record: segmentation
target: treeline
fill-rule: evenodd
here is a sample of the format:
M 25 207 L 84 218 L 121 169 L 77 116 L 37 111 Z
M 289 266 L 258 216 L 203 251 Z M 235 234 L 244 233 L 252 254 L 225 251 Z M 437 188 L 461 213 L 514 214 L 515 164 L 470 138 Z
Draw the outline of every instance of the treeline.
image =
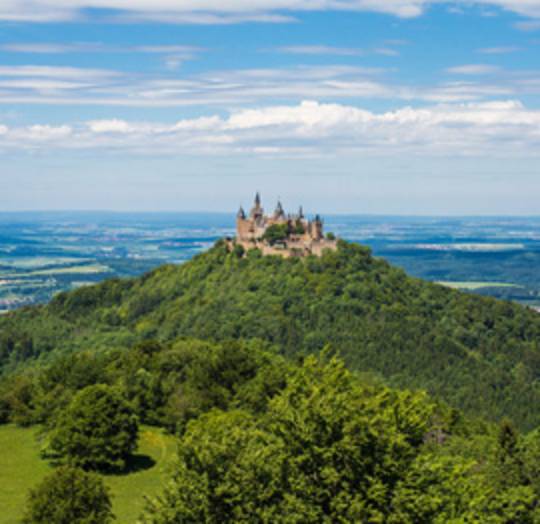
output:
M 521 436 L 508 421 L 495 425 L 473 420 L 420 392 L 398 391 L 377 384 L 347 370 L 343 362 L 326 351 L 320 357 L 310 356 L 295 362 L 275 354 L 265 343 L 229 341 L 217 343 L 195 340 L 181 340 L 166 344 L 148 341 L 127 350 L 99 354 L 83 352 L 56 358 L 46 366 L 16 373 L 3 383 L 0 393 L 4 421 L 44 426 L 44 460 L 53 460 L 60 468 L 30 492 L 25 522 L 32 524 L 59 522 L 111 522 L 110 499 L 100 480 L 93 473 L 128 467 L 139 421 L 166 427 L 179 437 L 178 457 L 163 493 L 149 500 L 141 521 L 154 524 L 194 523 L 285 523 L 358 522 L 419 523 L 477 522 L 499 524 L 539 522 L 540 516 L 540 430 Z M 77 486 L 77 497 L 66 496 Z
M 120 391 L 132 407 L 140 422 L 166 428 L 172 432 L 180 432 L 188 421 L 213 408 L 227 409 L 231 405 L 250 405 L 254 411 L 262 411 L 268 398 L 283 387 L 288 364 L 282 357 L 265 351 L 266 344 L 255 341 L 247 342 L 229 341 L 218 344 L 199 340 L 187 339 L 164 345 L 154 341 L 141 342 L 131 349 L 95 353 L 84 351 L 55 357 L 48 365 L 20 370 L 9 375 L 0 382 L 0 423 L 12 422 L 21 426 L 42 425 L 47 431 L 56 426 L 79 392 L 91 386 L 103 385 Z

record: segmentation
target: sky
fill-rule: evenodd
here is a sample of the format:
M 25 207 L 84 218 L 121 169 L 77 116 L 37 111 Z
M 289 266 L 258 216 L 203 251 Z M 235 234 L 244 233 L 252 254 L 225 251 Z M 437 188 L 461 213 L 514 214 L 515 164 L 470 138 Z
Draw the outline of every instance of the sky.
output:
M 268 208 L 279 198 L 291 209 L 303 204 L 307 212 L 424 215 L 539 215 L 540 207 L 540 0 L 475 0 L 446 2 L 425 0 L 109 0 L 0 0 L 0 210 L 235 211 L 240 203 L 248 208 L 257 189 Z

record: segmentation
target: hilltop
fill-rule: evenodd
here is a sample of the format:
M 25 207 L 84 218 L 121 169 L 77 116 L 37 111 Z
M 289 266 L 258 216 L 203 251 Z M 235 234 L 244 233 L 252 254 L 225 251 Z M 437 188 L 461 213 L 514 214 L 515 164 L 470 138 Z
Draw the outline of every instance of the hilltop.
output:
M 288 357 L 301 356 L 318 351 L 328 345 L 343 356 L 350 368 L 375 374 L 392 386 L 423 389 L 468 413 L 496 419 L 507 415 L 526 430 L 540 424 L 540 349 L 540 318 L 537 313 L 512 303 L 466 294 L 409 277 L 401 270 L 373 257 L 368 248 L 340 241 L 336 251 L 326 252 L 320 257 L 290 258 L 263 256 L 255 249 L 245 255 L 228 251 L 226 242 L 219 242 L 207 252 L 180 266 L 163 266 L 139 278 L 123 280 L 116 279 L 58 295 L 46 306 L 26 308 L 0 319 L 0 357 L 5 373 L 28 362 L 43 362 L 57 355 L 80 350 L 102 351 L 131 347 L 140 340 L 156 339 L 163 342 L 190 337 L 209 340 L 260 339 Z

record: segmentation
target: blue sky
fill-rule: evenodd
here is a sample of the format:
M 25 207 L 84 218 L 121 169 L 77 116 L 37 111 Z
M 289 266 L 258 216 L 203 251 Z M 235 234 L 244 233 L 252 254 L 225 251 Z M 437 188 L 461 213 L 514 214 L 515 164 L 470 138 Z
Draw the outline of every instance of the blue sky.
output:
M 538 214 L 540 195 L 540 0 L 492 0 L 445 2 L 420 0 L 54 0 L 0 0 L 0 210 L 48 209 L 169 210 L 234 210 L 239 203 L 248 204 L 257 189 L 271 202 L 279 196 L 291 207 L 303 202 L 306 208 L 331 213 L 432 214 Z

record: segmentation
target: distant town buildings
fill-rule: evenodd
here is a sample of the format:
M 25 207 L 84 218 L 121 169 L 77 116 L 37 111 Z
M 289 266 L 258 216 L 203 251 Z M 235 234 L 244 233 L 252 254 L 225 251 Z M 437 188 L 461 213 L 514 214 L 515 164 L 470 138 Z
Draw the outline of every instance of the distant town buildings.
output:
M 306 219 L 301 206 L 296 214 L 286 214 L 279 200 L 274 211 L 271 215 L 265 215 L 258 192 L 248 216 L 241 206 L 237 214 L 236 226 L 237 234 L 235 242 L 247 250 L 257 248 L 265 255 L 276 254 L 287 257 L 313 255 L 320 256 L 325 249 L 335 250 L 338 245 L 333 235 L 324 236 L 323 229 L 323 222 L 318 214 L 313 220 Z

